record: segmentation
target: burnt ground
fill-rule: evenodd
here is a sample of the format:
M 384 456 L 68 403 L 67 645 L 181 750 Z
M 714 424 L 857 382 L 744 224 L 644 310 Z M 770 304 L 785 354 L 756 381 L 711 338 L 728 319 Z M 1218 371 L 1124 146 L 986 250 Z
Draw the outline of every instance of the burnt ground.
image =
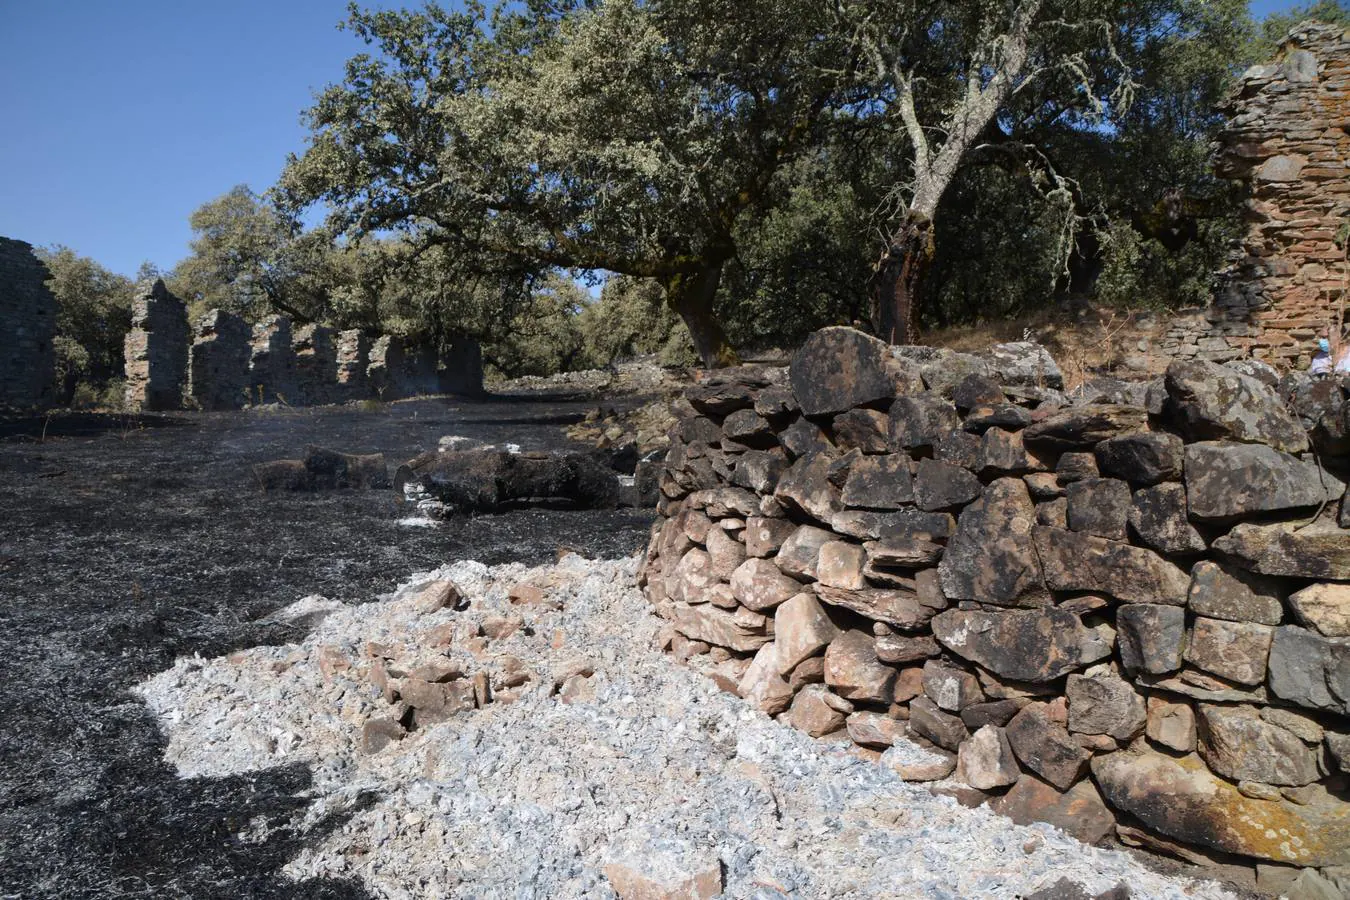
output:
M 308 443 L 352 453 L 385 452 L 392 468 L 452 433 L 539 450 L 566 445 L 560 426 L 582 418 L 585 401 L 497 399 L 483 403 L 424 400 L 382 406 L 131 417 L 65 413 L 48 419 L 0 419 L 0 869 L 0 897 L 362 897 L 360 884 L 336 882 L 294 884 L 278 875 L 279 867 L 319 834 L 278 831 L 263 843 L 246 843 L 237 836 L 258 815 L 282 822 L 307 805 L 308 770 L 298 765 L 232 778 L 179 780 L 161 758 L 165 743 L 152 716 L 128 690 L 182 654 L 218 655 L 242 647 L 296 640 L 295 629 L 260 621 L 269 613 L 313 592 L 353 602 L 372 599 L 412 573 L 465 557 L 490 563 L 548 561 L 563 547 L 594 556 L 627 555 L 642 546 L 651 515 L 640 511 L 522 511 L 455 521 L 436 529 L 402 527 L 392 490 L 263 495 L 251 482 L 251 463 L 300 456 Z

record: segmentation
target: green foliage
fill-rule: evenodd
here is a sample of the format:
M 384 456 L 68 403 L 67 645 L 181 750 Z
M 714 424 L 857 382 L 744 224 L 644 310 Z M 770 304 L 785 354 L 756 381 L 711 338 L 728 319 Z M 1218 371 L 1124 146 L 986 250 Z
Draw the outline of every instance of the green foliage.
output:
M 58 304 L 55 346 L 61 402 L 68 404 L 94 398 L 114 379 L 122 374 L 124 367 L 123 343 L 130 326 L 134 286 L 130 280 L 107 270 L 90 258 L 81 256 L 63 245 L 39 250 L 38 254 L 52 275 L 47 283 Z
M 303 322 L 323 318 L 328 311 L 325 305 L 326 286 L 333 280 L 327 269 L 332 253 L 332 244 L 322 232 L 300 234 L 294 224 L 246 185 L 240 185 L 196 209 L 188 219 L 195 234 L 190 255 L 177 266 L 171 276 L 171 290 L 188 302 L 192 316 L 217 307 L 255 321 L 279 311 Z
M 637 356 L 654 354 L 664 365 L 693 365 L 697 362 L 687 330 L 677 315 L 664 303 L 662 289 L 654 281 L 617 275 L 605 283 L 599 299 L 585 304 L 577 317 L 577 325 L 583 338 L 585 366 L 597 368 L 606 367 Z
M 551 278 L 534 293 L 531 303 L 516 314 L 502 331 L 486 337 L 482 347 L 489 373 L 508 378 L 530 375 L 544 376 L 581 367 L 584 359 L 584 339 L 577 319 L 585 299 L 583 291 L 573 282 L 560 276 Z
M 813 0 L 614 0 L 504 5 L 491 15 L 475 5 L 453 14 L 433 4 L 420 11 L 353 12 L 349 25 L 374 51 L 350 59 L 344 84 L 326 89 L 307 117 L 313 132 L 309 151 L 289 162 L 278 188 L 286 209 L 295 212 L 324 202 L 333 233 L 406 232 L 418 243 L 445 246 L 457 277 L 486 276 L 511 281 L 555 268 L 596 269 L 661 280 L 706 349 L 716 350 L 722 336 L 703 312 L 723 265 L 735 254 L 734 229 L 740 215 L 764 205 L 773 173 L 808 148 L 828 120 L 824 110 L 837 95 L 838 61 L 848 57 L 847 36 L 832 28 L 828 7 Z

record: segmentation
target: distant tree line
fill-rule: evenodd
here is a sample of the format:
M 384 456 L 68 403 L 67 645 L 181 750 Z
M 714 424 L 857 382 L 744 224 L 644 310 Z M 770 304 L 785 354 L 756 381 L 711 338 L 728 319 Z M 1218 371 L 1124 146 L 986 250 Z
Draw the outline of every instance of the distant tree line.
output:
M 1346 6 L 1326 0 L 1253 22 L 1244 0 L 836 0 L 528 0 L 450 10 L 351 11 L 345 26 L 367 46 L 304 115 L 310 143 L 263 196 L 239 186 L 194 212 L 192 253 L 166 277 L 197 311 L 220 306 L 255 320 L 271 313 L 446 342 L 464 334 L 480 339 L 490 366 L 506 376 L 598 365 L 641 352 L 714 366 L 735 361 L 737 347 L 788 346 L 823 324 L 860 323 L 892 341 L 913 340 L 929 328 L 1010 317 L 1075 301 L 1123 307 L 1167 308 L 1202 303 L 1240 227 L 1238 191 L 1212 174 L 1209 147 L 1222 121 L 1216 107 L 1243 67 L 1268 58 L 1291 25 L 1307 17 L 1350 24 Z M 119 306 L 130 285 L 62 247 L 47 254 L 63 306 L 63 363 L 73 384 L 117 371 Z M 582 287 L 604 283 L 598 300 Z

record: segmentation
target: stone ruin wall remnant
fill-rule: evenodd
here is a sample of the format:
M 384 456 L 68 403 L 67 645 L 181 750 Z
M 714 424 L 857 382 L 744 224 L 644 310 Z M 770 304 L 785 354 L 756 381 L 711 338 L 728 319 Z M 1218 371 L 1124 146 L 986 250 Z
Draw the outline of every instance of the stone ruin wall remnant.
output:
M 256 404 L 298 401 L 296 363 L 291 322 L 286 316 L 274 315 L 253 326 L 252 349 L 250 368 L 250 400 Z
M 661 499 L 639 582 L 666 626 L 663 646 L 757 708 L 818 737 L 851 740 L 855 751 L 918 781 L 941 780 L 965 802 L 981 802 L 1019 822 L 1048 821 L 1092 844 L 1110 837 L 1195 859 L 1321 869 L 1307 878 L 1340 877 L 1350 860 L 1350 510 L 1344 495 L 1350 452 L 1350 383 L 1278 375 L 1261 363 L 1177 360 L 1153 383 L 1091 382 L 1071 401 L 1053 360 L 1036 344 L 1001 345 L 980 357 L 926 347 L 891 347 L 852 329 L 830 327 L 810 337 L 786 370 L 748 367 L 715 373 L 676 404 L 678 421 L 659 478 Z
M 211 310 L 198 320 L 195 339 L 190 350 L 189 395 L 195 406 L 203 410 L 225 410 L 240 409 L 246 405 L 249 391 L 252 329 L 240 316 L 220 310 Z
M 1245 72 L 1227 110 L 1231 118 L 1219 141 L 1217 174 L 1246 181 L 1251 194 L 1247 207 L 1248 228 L 1212 306 L 1201 321 L 1179 322 L 1163 348 L 1176 356 L 1221 360 L 1249 356 L 1296 368 L 1307 368 L 1316 338 L 1334 330 L 1347 272 L 1343 252 L 1335 243 L 1350 210 L 1350 37 L 1343 27 L 1307 22 L 1292 29 L 1276 60 Z
M 298 394 L 293 402 L 305 405 L 316 405 L 334 402 L 338 377 L 338 365 L 336 340 L 337 332 L 331 328 L 311 323 L 295 328 L 293 343 Z
M 461 340 L 445 355 L 397 336 L 370 337 L 359 330 L 340 331 L 314 323 L 295 327 L 287 317 L 276 315 L 252 326 L 235 314 L 211 309 L 189 331 L 184 305 L 159 282 L 142 289 L 134 307 L 133 327 L 126 340 L 127 402 L 140 409 L 181 409 L 185 403 L 203 410 L 237 409 L 270 402 L 304 406 L 368 399 L 391 400 L 433 394 L 479 395 L 482 391 L 482 355 L 475 340 Z
M 128 407 L 144 410 L 175 410 L 183 408 L 188 372 L 188 360 L 191 335 L 184 303 L 168 291 L 161 278 L 152 282 L 141 282 L 132 305 L 132 326 L 124 341 L 126 380 L 125 397 Z
M 55 336 L 57 304 L 45 282 L 49 275 L 45 265 L 34 255 L 31 245 L 22 241 L 0 237 L 0 407 L 30 408 L 49 405 L 55 398 L 55 354 L 53 342 Z

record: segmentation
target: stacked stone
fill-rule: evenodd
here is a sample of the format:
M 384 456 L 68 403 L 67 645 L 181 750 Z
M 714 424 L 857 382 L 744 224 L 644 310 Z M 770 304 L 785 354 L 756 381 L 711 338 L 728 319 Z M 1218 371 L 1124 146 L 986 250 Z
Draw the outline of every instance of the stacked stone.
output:
M 0 237 L 0 407 L 27 408 L 49 406 L 55 399 L 55 356 L 53 343 L 57 315 L 56 301 L 44 282 L 50 277 L 44 264 L 36 258 L 29 243 Z
M 298 399 L 295 352 L 293 347 L 291 322 L 287 317 L 276 315 L 253 326 L 252 351 L 250 366 L 250 401 L 257 404 L 282 402 L 289 403 Z
M 891 347 L 849 328 L 816 332 L 783 370 L 741 369 L 717 374 L 686 397 L 660 480 L 662 497 L 640 582 L 668 627 L 668 648 L 758 708 L 816 736 L 842 736 L 917 781 L 955 777 L 964 792 L 1021 822 L 1044 819 L 1092 843 L 1110 835 L 1194 858 L 1231 853 L 1268 864 L 1335 868 L 1350 863 L 1350 589 L 1350 530 L 1338 526 L 1346 485 L 1323 466 L 1344 463 L 1310 451 L 1306 430 L 1267 383 L 1202 359 L 1172 363 L 1164 380 L 1120 394 L 1127 402 L 1069 403 L 1053 360 L 1035 345 L 1003 345 L 980 357 L 927 348 Z M 1345 423 L 1346 391 L 1322 398 Z
M 1342 27 L 1306 22 L 1292 29 L 1275 63 L 1253 67 L 1244 74 L 1227 111 L 1232 117 L 1220 140 L 1218 174 L 1248 181 L 1252 196 L 1248 205 L 1249 229 L 1213 308 L 1206 356 L 1251 355 L 1303 368 L 1309 363 L 1315 337 L 1334 325 L 1346 274 L 1343 253 L 1334 242 L 1350 206 L 1350 37 Z
M 127 405 L 132 408 L 146 410 L 176 410 L 182 408 L 188 372 L 189 347 L 192 338 L 184 303 L 168 291 L 162 279 L 157 279 L 151 284 L 139 284 L 132 308 L 132 324 L 124 343 L 126 384 L 125 395 Z
M 304 405 L 319 405 L 333 401 L 338 381 L 337 334 L 334 329 L 315 324 L 308 324 L 294 330 L 293 347 L 298 395 L 293 402 Z
M 221 310 L 211 310 L 199 319 L 190 355 L 188 392 L 194 404 L 201 410 L 226 410 L 239 409 L 246 405 L 249 391 L 252 329 L 241 317 Z
M 416 396 L 442 393 L 441 379 L 438 372 L 439 357 L 435 349 L 429 345 L 416 343 L 397 335 L 383 335 L 376 340 L 371 348 L 367 377 L 375 396 L 383 401 L 396 400 Z
M 337 336 L 336 354 L 335 399 L 342 401 L 361 399 L 370 396 L 367 373 L 370 363 L 370 351 L 371 343 L 369 337 L 358 328 L 339 332 Z

